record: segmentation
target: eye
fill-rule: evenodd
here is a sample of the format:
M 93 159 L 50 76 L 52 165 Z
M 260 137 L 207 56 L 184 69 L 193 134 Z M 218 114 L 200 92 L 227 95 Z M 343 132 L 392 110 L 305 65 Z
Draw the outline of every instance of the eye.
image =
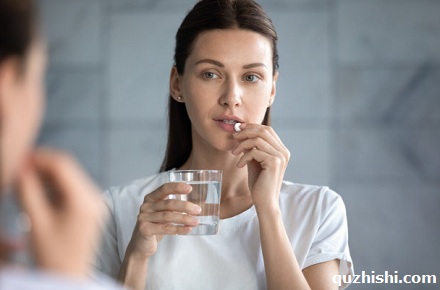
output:
M 253 83 L 258 81 L 259 80 L 261 79 L 258 76 L 254 75 L 246 75 L 244 78 L 244 79 L 246 82 L 250 82 Z
M 208 79 L 215 79 L 219 77 L 218 75 L 212 72 L 205 72 L 202 74 L 203 78 Z

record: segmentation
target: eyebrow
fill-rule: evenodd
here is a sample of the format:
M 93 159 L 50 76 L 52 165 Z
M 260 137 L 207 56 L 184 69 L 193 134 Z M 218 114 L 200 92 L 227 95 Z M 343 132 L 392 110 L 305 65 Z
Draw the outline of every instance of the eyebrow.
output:
M 194 64 L 197 65 L 203 63 L 207 63 L 212 64 L 219 67 L 224 68 L 225 66 L 225 65 L 218 61 L 211 59 L 203 59 L 198 61 Z M 267 68 L 267 66 L 263 63 L 251 63 L 253 64 L 248 64 L 243 66 L 243 67 L 241 68 L 246 69 L 263 66 L 263 67 Z
M 253 64 L 244 65 L 243 68 L 246 69 L 257 67 L 263 66 L 263 67 L 267 68 L 267 66 L 265 64 L 261 63 L 251 63 Z
M 207 63 L 215 65 L 219 67 L 224 67 L 224 63 L 223 65 L 221 62 L 211 59 L 203 59 L 198 61 L 194 64 L 197 65 L 203 63 Z

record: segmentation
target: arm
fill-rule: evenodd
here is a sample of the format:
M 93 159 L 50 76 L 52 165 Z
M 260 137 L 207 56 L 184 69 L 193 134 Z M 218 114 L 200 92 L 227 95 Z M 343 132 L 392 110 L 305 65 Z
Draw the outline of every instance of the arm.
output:
M 268 289 L 311 289 L 306 279 L 301 270 L 294 253 L 283 224 L 279 210 L 275 209 L 271 211 L 257 208 L 257 213 L 259 218 L 260 230 L 260 235 Z
M 135 290 L 140 290 L 145 288 L 145 283 L 147 275 L 148 267 L 148 258 L 147 258 L 133 254 L 133 252 L 131 249 L 129 244 L 118 276 L 118 280 L 125 285 Z
M 335 283 L 333 277 L 339 274 L 339 260 L 332 260 L 325 262 L 321 263 L 310 266 L 303 270 L 304 275 L 312 289 L 321 290 L 332 290 L 336 290 L 339 288 L 337 283 Z
M 193 216 L 199 214 L 201 210 L 199 206 L 185 201 L 166 199 L 171 194 L 189 194 L 192 190 L 191 186 L 184 183 L 169 183 L 163 185 L 151 193 L 146 195 L 140 209 L 138 216 L 136 225 L 133 231 L 132 237 L 126 250 L 124 258 L 118 276 L 118 278 L 124 285 L 136 290 L 144 289 L 147 277 L 148 269 L 148 259 L 156 253 L 158 244 L 164 235 L 186 234 L 195 226 L 198 224 L 198 220 Z M 183 224 L 186 226 L 176 226 L 172 224 Z
M 25 168 L 21 171 L 18 182 L 18 195 L 20 203 L 25 213 L 31 218 L 31 229 L 32 249 L 38 268 L 59 273 L 76 278 L 87 279 L 91 271 L 90 262 L 99 239 L 99 225 L 102 220 L 104 212 L 104 204 L 101 199 L 99 190 L 74 160 L 66 154 L 51 150 L 43 149 L 34 152 Z
M 338 267 L 334 268 L 334 262 L 317 267 L 313 266 L 303 273 L 298 263 L 284 227 L 279 206 L 279 194 L 286 167 L 291 154 L 271 127 L 256 124 L 241 124 L 242 131 L 233 136 L 238 142 L 237 147 L 231 152 L 236 155 L 243 154 L 237 165 L 239 167 L 248 166 L 248 183 L 259 220 L 260 235 L 268 289 L 335 289 L 331 280 L 327 280 L 328 275 L 338 274 Z
M 257 213 L 259 217 L 265 217 L 260 219 L 260 233 L 264 260 L 268 285 L 268 289 L 297 289 L 330 290 L 338 290 L 338 285 L 333 282 L 333 276 L 339 274 L 339 260 L 334 260 L 310 266 L 302 271 L 298 263 L 283 224 L 280 211 L 275 210 L 271 212 L 262 210 L 257 208 Z

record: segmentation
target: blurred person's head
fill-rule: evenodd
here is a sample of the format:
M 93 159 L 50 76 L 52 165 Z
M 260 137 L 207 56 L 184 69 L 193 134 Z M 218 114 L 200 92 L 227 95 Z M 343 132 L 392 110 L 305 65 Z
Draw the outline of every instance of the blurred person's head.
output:
M 177 32 L 174 59 L 174 69 L 182 80 L 188 72 L 188 60 L 195 51 L 206 50 L 206 47 L 198 47 L 201 38 L 216 32 L 224 32 L 224 36 L 220 36 L 215 39 L 219 45 L 227 41 L 227 33 L 237 31 L 245 36 L 248 31 L 255 37 L 263 38 L 269 45 L 269 62 L 267 66 L 270 70 L 271 78 L 276 79 L 278 68 L 277 33 L 271 20 L 259 4 L 252 0 L 202 0 L 197 2 L 191 11 L 186 15 Z M 187 161 L 193 148 L 192 131 L 192 121 L 188 113 L 188 104 L 178 100 L 187 96 L 176 97 L 170 94 L 168 108 L 168 142 L 164 160 L 159 171 L 164 171 L 180 167 Z M 270 105 L 264 107 L 263 115 L 258 122 L 264 125 L 270 125 Z M 247 53 L 254 54 L 256 46 L 251 46 L 252 50 Z M 244 38 L 237 41 L 246 41 Z
M 35 7 L 34 0 L 0 0 L 0 191 L 4 191 L 13 181 L 24 162 L 28 153 L 32 147 L 38 131 L 43 113 L 44 101 L 44 78 L 46 61 L 45 48 L 36 24 Z

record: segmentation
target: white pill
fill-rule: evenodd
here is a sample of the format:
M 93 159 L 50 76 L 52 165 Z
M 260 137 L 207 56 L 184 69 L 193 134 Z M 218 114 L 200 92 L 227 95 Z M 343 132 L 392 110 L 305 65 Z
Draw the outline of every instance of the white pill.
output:
M 241 123 L 236 123 L 235 122 L 234 129 L 236 132 L 240 132 L 241 130 L 240 125 L 241 127 Z

